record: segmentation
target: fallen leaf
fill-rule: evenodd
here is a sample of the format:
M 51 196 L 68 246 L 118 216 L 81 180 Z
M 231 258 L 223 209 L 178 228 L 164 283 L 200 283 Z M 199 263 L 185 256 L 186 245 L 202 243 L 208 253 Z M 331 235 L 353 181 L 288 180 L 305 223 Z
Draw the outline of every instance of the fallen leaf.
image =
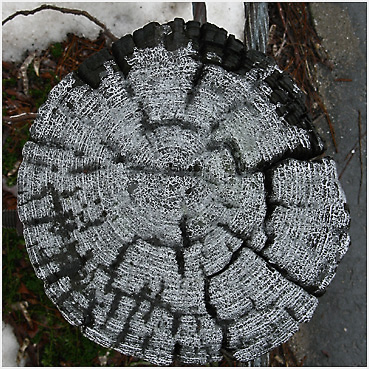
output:
M 23 294 L 28 294 L 33 295 L 24 284 L 25 283 L 21 283 L 21 284 L 18 290 L 18 293 Z

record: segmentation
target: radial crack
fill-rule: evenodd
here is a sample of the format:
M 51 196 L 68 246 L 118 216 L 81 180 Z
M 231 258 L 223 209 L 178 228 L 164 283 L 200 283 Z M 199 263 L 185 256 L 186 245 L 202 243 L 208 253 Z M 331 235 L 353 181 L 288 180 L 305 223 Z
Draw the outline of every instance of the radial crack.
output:
M 202 62 L 197 69 L 194 75 L 192 82 L 192 88 L 187 92 L 186 103 L 186 108 L 184 109 L 188 109 L 189 105 L 193 102 L 195 96 L 196 90 L 197 92 L 197 87 L 200 83 L 201 80 L 204 76 L 206 72 L 206 70 L 204 70 L 204 65 Z
M 229 261 L 222 269 L 208 276 L 208 279 L 214 278 L 214 277 L 223 273 L 229 268 L 233 265 L 240 255 L 242 250 L 246 247 L 247 247 L 245 240 L 240 247 L 235 251 L 233 253 L 230 260 Z
M 178 273 L 183 277 L 184 277 L 185 265 L 184 254 L 184 250 L 189 247 L 191 246 L 191 241 L 187 232 L 187 226 L 186 224 L 187 220 L 187 216 L 183 215 L 180 221 L 179 226 L 179 227 L 181 231 L 182 241 L 182 245 L 175 248 L 176 254 L 176 259 L 178 267 Z
M 116 347 L 122 342 L 124 342 L 124 340 L 129 332 L 130 328 L 130 324 L 133 317 L 138 311 L 141 304 L 144 300 L 148 290 L 148 286 L 146 283 L 141 289 L 136 298 L 135 299 L 135 305 L 133 306 L 126 319 L 122 330 L 118 335 L 116 341 Z
M 257 251 L 249 246 L 250 239 L 237 232 L 231 230 L 229 226 L 225 224 L 220 223 L 216 224 L 221 227 L 233 236 L 244 241 L 241 248 L 247 247 L 249 249 L 259 257 L 265 262 L 267 267 L 272 271 L 276 271 L 286 279 L 297 285 L 299 287 L 303 289 L 308 293 L 316 297 L 321 294 L 315 292 L 316 287 L 313 287 L 305 285 L 299 281 L 292 278 L 288 275 L 288 272 L 278 265 L 270 262 L 270 260 L 264 255 L 263 255 L 262 251 Z M 219 272 L 214 274 L 220 274 Z
M 227 346 L 228 342 L 227 337 L 227 325 L 231 322 L 227 320 L 220 320 L 218 317 L 217 310 L 215 306 L 211 303 L 210 290 L 210 279 L 205 273 L 205 272 L 204 268 L 202 268 L 204 279 L 204 297 L 205 307 L 208 314 L 213 318 L 217 325 L 221 328 L 222 332 L 222 342 L 221 346 L 223 350 L 224 349 L 227 350 Z

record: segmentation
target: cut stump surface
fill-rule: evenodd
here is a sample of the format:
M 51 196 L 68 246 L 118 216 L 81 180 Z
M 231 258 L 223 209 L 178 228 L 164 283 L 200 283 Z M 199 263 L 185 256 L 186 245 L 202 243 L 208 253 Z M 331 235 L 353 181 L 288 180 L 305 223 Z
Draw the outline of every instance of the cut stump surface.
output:
M 317 299 L 333 278 L 337 265 L 347 250 L 349 217 L 334 163 L 330 158 L 312 160 L 324 151 L 324 145 L 314 130 L 301 93 L 288 75 L 281 72 L 271 59 L 256 51 L 245 51 L 243 44 L 225 31 L 213 25 L 176 19 L 165 25 L 152 23 L 113 44 L 112 51 L 104 50 L 84 62 L 77 71 L 66 76 L 51 92 L 31 129 L 31 140 L 25 145 L 18 180 L 19 192 L 18 207 L 29 256 L 38 277 L 44 281 L 46 293 L 70 323 L 80 327 L 85 336 L 100 344 L 160 365 L 169 365 L 176 359 L 189 365 L 222 360 L 222 348 L 231 351 L 238 360 L 249 361 L 284 342 L 298 330 L 299 323 L 309 321 L 317 305 Z

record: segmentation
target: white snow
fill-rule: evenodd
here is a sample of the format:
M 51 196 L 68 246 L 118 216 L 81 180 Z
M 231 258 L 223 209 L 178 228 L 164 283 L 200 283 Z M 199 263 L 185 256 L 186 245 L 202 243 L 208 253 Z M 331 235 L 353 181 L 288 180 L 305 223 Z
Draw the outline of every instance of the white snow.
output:
M 100 28 L 85 17 L 57 12 L 52 10 L 44 10 L 36 14 L 27 16 L 19 15 L 7 23 L 2 28 L 2 52 L 3 60 L 10 61 L 23 61 L 27 54 L 35 50 L 44 50 L 50 43 L 63 41 L 66 37 L 67 33 L 71 33 L 93 39 L 98 36 Z M 185 21 L 193 19 L 191 2 L 107 2 L 50 2 L 49 4 L 76 9 L 85 10 L 102 22 L 118 37 L 124 36 L 152 21 L 163 23 L 168 22 L 176 17 L 182 17 Z M 241 40 L 243 39 L 244 15 L 243 2 L 218 3 L 206 2 L 208 21 L 222 27 Z M 45 2 L 2 2 L 2 20 L 17 11 L 35 9 Z
M 3 26 L 3 60 L 22 60 L 25 50 L 45 49 L 50 43 L 62 41 L 66 38 L 67 32 L 93 39 L 97 37 L 101 29 L 91 21 L 81 16 L 66 14 L 51 10 L 44 10 L 34 15 L 18 16 Z M 52 2 L 48 4 L 75 9 L 85 10 L 104 24 L 118 37 L 130 33 L 153 20 L 162 23 L 170 21 L 175 17 L 182 17 L 186 20 L 192 19 L 192 3 L 133 3 L 129 2 L 123 3 L 82 3 Z M 2 20 L 19 9 L 34 9 L 44 3 L 34 2 L 16 3 L 3 3 Z
M 2 367 L 16 367 L 17 365 L 16 360 L 19 347 L 18 343 L 13 331 L 13 328 L 3 322 L 2 325 Z M 25 366 L 25 359 L 21 359 L 20 366 Z
M 244 27 L 245 23 L 245 19 L 244 2 L 206 2 L 207 14 L 207 21 L 227 30 L 229 34 L 234 34 L 239 40 L 243 41 Z

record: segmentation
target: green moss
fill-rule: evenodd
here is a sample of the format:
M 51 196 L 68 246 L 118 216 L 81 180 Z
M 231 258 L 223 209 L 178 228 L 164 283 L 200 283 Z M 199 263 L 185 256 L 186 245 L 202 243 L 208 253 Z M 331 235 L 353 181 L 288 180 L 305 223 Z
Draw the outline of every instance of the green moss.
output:
M 21 281 L 21 277 L 19 273 L 15 273 L 16 269 L 20 267 L 20 260 L 27 256 L 23 246 L 24 242 L 23 238 L 18 236 L 15 230 L 3 228 L 2 240 L 3 242 L 2 271 L 3 291 L 3 314 L 12 310 L 11 305 L 20 300 L 19 290 Z
M 15 315 L 17 324 L 24 324 L 24 318 L 22 314 L 19 310 L 14 311 L 14 304 L 20 301 L 24 301 L 25 296 L 19 292 L 22 284 L 24 285 L 32 296 L 36 296 L 32 300 L 27 309 L 31 318 L 34 322 L 38 322 L 38 330 L 35 336 L 31 339 L 31 343 L 40 344 L 40 363 L 44 366 L 64 366 L 65 364 L 76 366 L 93 366 L 99 364 L 97 358 L 99 354 L 105 354 L 107 349 L 100 346 L 84 337 L 77 327 L 72 326 L 63 319 L 58 311 L 45 294 L 42 281 L 36 277 L 30 262 L 23 237 L 17 235 L 16 231 L 11 229 L 3 229 L 3 268 L 2 272 L 3 288 L 3 313 L 6 314 L 11 312 Z M 39 301 L 36 304 L 34 300 Z
M 56 43 L 52 45 L 50 49 L 53 56 L 54 57 L 57 59 L 61 56 L 63 52 L 62 45 L 60 43 Z
M 100 366 L 98 357 L 106 354 L 108 349 L 103 347 L 84 337 L 78 327 L 70 325 L 63 317 L 44 292 L 43 282 L 37 278 L 29 260 L 23 237 L 17 235 L 16 231 L 11 229 L 3 229 L 3 268 L 2 272 L 3 284 L 3 314 L 13 313 L 17 324 L 24 325 L 25 319 L 20 310 L 14 310 L 14 304 L 31 297 L 27 310 L 32 320 L 37 327 L 37 332 L 31 340 L 32 344 L 38 345 L 39 361 L 42 366 L 81 366 L 85 367 Z M 127 366 L 151 365 L 149 363 L 141 361 L 127 362 Z M 25 294 L 18 292 L 23 284 L 29 292 Z M 111 350 L 109 357 L 113 356 L 115 350 Z
M 51 91 L 52 87 L 50 83 L 48 82 L 46 82 L 43 87 L 43 89 L 30 89 L 29 91 L 29 95 L 34 98 L 36 108 L 38 109 L 46 100 L 50 91 Z
M 2 173 L 7 179 L 7 186 L 11 186 L 16 183 L 16 178 L 17 178 L 16 174 L 13 175 L 8 177 L 7 175 L 14 167 L 16 163 L 19 159 L 19 152 L 15 150 L 11 149 L 14 143 L 11 136 L 8 136 L 3 146 L 2 159 Z
M 3 88 L 14 87 L 17 85 L 17 81 L 14 77 L 10 77 L 12 78 L 4 79 L 2 80 L 3 86 Z
M 7 186 L 11 187 L 16 185 L 17 183 L 17 177 L 18 176 L 15 175 L 7 177 Z
M 8 149 L 10 138 L 8 137 L 3 147 L 3 160 L 2 165 L 3 163 L 2 171 L 3 175 L 7 175 L 7 174 L 14 166 L 17 160 L 17 155 L 13 153 L 8 152 L 7 148 Z
M 33 98 L 34 105 L 37 109 L 45 102 L 47 98 L 49 93 L 54 85 L 56 85 L 59 81 L 54 72 L 49 74 L 53 77 L 49 79 L 44 79 L 36 75 L 33 64 L 28 67 L 27 74 L 28 78 L 30 87 L 28 91 L 29 95 Z
M 28 140 L 30 135 L 29 128 L 29 124 L 24 124 L 24 125 L 14 129 L 11 133 L 11 135 L 7 137 L 3 146 L 2 155 L 2 173 L 7 179 L 7 185 L 12 186 L 16 184 L 17 178 L 17 170 L 12 175 L 8 176 L 8 173 L 12 171 L 15 167 L 16 162 L 22 159 L 22 151 L 23 147 Z

